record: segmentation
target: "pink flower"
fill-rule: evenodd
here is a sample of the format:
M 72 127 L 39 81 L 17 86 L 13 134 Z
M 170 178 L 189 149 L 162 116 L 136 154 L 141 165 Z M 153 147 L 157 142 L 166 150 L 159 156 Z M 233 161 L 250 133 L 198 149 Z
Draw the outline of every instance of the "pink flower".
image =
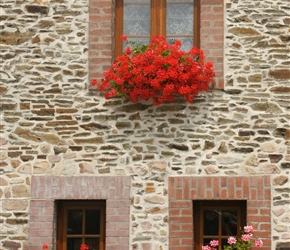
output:
M 202 246 L 202 250 L 211 250 L 211 247 L 209 246 Z
M 263 242 L 259 237 L 259 239 L 255 241 L 255 245 L 258 247 L 262 247 L 263 246 Z
M 215 247 L 219 245 L 219 244 L 218 240 L 212 240 L 211 242 L 210 240 L 210 245 L 211 247 Z
M 237 241 L 235 237 L 229 237 L 227 242 L 230 244 L 235 244 Z
M 253 232 L 253 227 L 251 226 L 244 226 L 244 231 L 245 233 L 249 233 Z
M 241 239 L 244 241 L 250 241 L 252 237 L 252 234 L 245 234 L 243 235 L 242 235 Z

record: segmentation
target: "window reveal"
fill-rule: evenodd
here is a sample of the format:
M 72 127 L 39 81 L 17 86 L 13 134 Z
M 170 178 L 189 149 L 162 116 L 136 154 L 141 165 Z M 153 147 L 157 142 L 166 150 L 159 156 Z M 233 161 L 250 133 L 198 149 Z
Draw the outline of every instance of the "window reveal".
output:
M 116 3 L 116 13 L 115 28 L 116 34 L 115 39 L 115 55 L 121 55 L 126 45 L 122 43 L 120 37 L 125 34 L 129 40 L 144 44 L 148 43 L 151 35 L 161 35 L 166 36 L 169 43 L 173 43 L 177 39 L 181 41 L 182 45 L 182 50 L 189 50 L 193 45 L 199 47 L 200 11 L 200 0 L 122 0 L 118 0 Z

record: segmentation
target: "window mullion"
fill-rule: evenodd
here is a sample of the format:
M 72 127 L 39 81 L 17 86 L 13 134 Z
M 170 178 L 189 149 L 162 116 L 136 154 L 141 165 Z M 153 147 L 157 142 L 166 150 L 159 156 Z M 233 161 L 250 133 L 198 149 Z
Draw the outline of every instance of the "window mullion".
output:
M 121 40 L 121 36 L 123 35 L 124 15 L 124 0 L 117 0 L 115 4 L 115 58 L 119 55 L 121 55 L 123 51 L 123 44 Z
M 194 0 L 194 18 L 193 22 L 194 42 L 194 46 L 200 48 L 200 0 Z
M 85 244 L 85 230 L 86 226 L 85 223 L 86 211 L 87 210 L 83 209 L 82 224 L 82 244 Z
M 219 247 L 219 249 L 221 249 L 222 237 L 222 212 L 223 212 L 222 210 L 218 210 L 219 212 L 219 220 L 218 227 L 219 225 L 218 232 L 218 241 L 220 242 Z
M 151 0 L 151 20 L 150 24 L 151 28 L 151 35 L 161 35 L 166 36 L 166 0 Z

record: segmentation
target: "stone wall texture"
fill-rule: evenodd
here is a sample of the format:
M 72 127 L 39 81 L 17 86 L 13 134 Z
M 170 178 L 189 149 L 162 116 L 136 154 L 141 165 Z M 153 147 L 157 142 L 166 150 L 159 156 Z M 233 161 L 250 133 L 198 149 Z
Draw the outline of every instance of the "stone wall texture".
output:
M 29 249 L 30 226 L 31 186 L 32 176 L 131 176 L 130 201 L 130 249 L 169 250 L 168 178 L 176 176 L 205 177 L 269 176 L 271 184 L 271 211 L 258 216 L 271 216 L 271 226 L 264 229 L 258 221 L 253 225 L 270 237 L 264 238 L 268 244 L 264 249 L 290 249 L 290 49 L 290 0 L 225 0 L 220 6 L 221 0 L 201 0 L 201 4 L 218 5 L 214 8 L 201 10 L 214 12 L 222 6 L 224 13 L 224 31 L 217 34 L 223 37 L 224 90 L 212 89 L 207 93 L 201 93 L 191 104 L 181 101 L 154 107 L 147 102 L 133 104 L 117 98 L 105 101 L 103 94 L 91 88 L 89 82 L 92 77 L 100 77 L 112 62 L 114 10 L 114 0 L 0 0 L 0 93 L 1 97 L 0 174 L 0 249 Z

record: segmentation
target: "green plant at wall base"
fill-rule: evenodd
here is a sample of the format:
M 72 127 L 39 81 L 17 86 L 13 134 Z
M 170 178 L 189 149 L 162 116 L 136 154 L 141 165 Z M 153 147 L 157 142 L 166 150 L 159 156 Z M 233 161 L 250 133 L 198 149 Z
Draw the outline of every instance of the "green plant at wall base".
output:
M 126 41 L 129 45 L 122 56 L 119 56 L 108 71 L 104 73 L 104 77 L 99 84 L 95 78 L 92 82 L 92 85 L 98 85 L 98 89 L 105 92 L 105 98 L 108 99 L 112 97 L 119 96 L 136 103 L 140 100 L 145 100 L 152 99 L 153 105 L 158 105 L 165 102 L 172 102 L 176 96 L 183 96 L 187 102 L 192 102 L 195 96 L 201 91 L 208 91 L 210 83 L 215 75 L 213 68 L 213 63 L 204 61 L 205 57 L 203 51 L 193 46 L 189 53 L 181 50 L 181 42 L 177 39 L 173 45 L 168 44 L 165 37 L 161 36 L 153 36 L 149 45 L 142 45 L 134 42 Z M 126 36 L 122 36 L 123 41 L 127 40 Z
M 253 242 L 253 227 L 251 226 L 245 226 L 241 232 L 241 238 L 238 239 L 232 236 L 229 237 L 227 241 L 227 242 L 229 245 L 224 246 L 223 250 L 245 250 L 250 249 Z M 202 250 L 216 250 L 217 246 L 218 248 L 219 243 L 217 240 L 213 240 L 211 241 L 210 241 L 209 245 L 205 246 L 202 247 Z M 261 247 L 263 246 L 263 242 L 261 239 L 257 239 L 254 241 L 256 247 Z

